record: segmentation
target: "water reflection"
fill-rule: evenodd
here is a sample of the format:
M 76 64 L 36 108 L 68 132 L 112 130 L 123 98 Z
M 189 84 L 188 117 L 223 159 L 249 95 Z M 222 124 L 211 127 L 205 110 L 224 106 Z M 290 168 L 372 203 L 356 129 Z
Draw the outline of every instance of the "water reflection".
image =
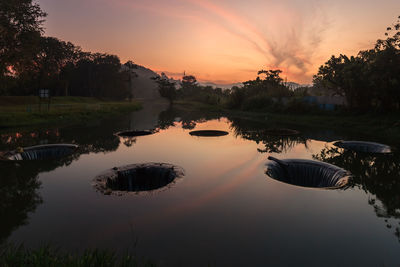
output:
M 25 147 L 46 144 L 63 144 L 61 143 L 75 144 L 79 146 L 78 154 L 99 153 L 105 153 L 117 150 L 120 144 L 120 138 L 114 134 L 115 132 L 126 128 L 129 123 L 129 119 L 124 117 L 118 120 L 95 121 L 86 125 L 44 129 L 36 130 L 21 130 L 17 132 L 7 132 L 0 134 L 1 141 L 0 146 L 0 151 L 4 151 L 13 150 L 18 147 Z
M 261 153 L 284 153 L 288 152 L 297 145 L 302 144 L 307 149 L 307 139 L 297 134 L 299 133 L 295 130 L 284 129 L 286 130 L 284 134 L 277 134 L 276 131 L 268 131 L 268 129 L 277 129 L 276 127 L 256 121 L 235 117 L 228 116 L 227 118 L 230 122 L 230 127 L 236 137 L 241 137 L 247 140 L 255 141 L 257 144 L 261 143 L 266 147 L 262 149 L 257 149 Z M 159 116 L 158 129 L 167 129 L 176 125 L 177 122 L 180 122 L 183 129 L 193 130 L 199 123 L 203 123 L 207 121 L 221 118 L 221 114 L 217 113 L 209 113 L 197 111 L 192 111 L 184 112 L 170 107 L 167 111 L 161 112 Z M 288 134 L 289 131 L 292 134 Z
M 68 143 L 80 145 L 78 150 L 72 155 L 56 160 L 48 160 L 37 162 L 4 162 L 0 161 L 0 231 L 0 243 L 4 242 L 13 231 L 28 223 L 30 212 L 34 212 L 38 206 L 42 203 L 42 198 L 39 192 L 41 185 L 38 177 L 41 173 L 54 171 L 57 168 L 69 166 L 73 161 L 78 161 L 83 154 L 96 153 L 107 153 L 115 151 L 119 148 L 121 141 L 127 146 L 131 146 L 136 143 L 136 139 L 132 138 L 124 139 L 117 136 L 114 133 L 130 127 L 131 120 L 130 116 L 124 116 L 117 119 L 104 120 L 98 121 L 92 121 L 85 125 L 36 129 L 21 129 L 17 131 L 13 130 L 0 132 L 0 151 L 4 152 L 13 150 L 19 147 L 26 147 L 38 145 Z
M 231 118 L 231 128 L 234 132 L 236 136 L 240 136 L 245 139 L 255 141 L 257 144 L 262 143 L 265 148 L 257 150 L 261 153 L 286 153 L 288 152 L 297 145 L 302 144 L 307 150 L 307 139 L 301 136 L 297 135 L 281 135 L 273 134 L 267 130 L 270 126 L 257 122 L 242 119 L 238 118 Z
M 2 172 L 0 182 L 0 243 L 4 242 L 13 231 L 19 227 L 28 223 L 28 213 L 33 212 L 38 205 L 42 203 L 42 199 L 37 191 L 41 184 L 37 178 L 37 171 L 34 165 L 28 164 L 23 166 L 21 165 L 8 162 L 0 162 L 0 168 Z
M 123 144 L 127 147 L 132 147 L 136 142 L 136 137 L 121 137 Z
M 158 124 L 157 129 L 167 129 L 171 127 L 175 126 L 175 123 L 181 123 L 183 129 L 192 130 L 195 128 L 198 123 L 203 123 L 209 120 L 220 119 L 222 114 L 215 113 L 211 113 L 196 111 L 185 111 L 179 110 L 171 107 L 164 111 L 159 114 Z
M 399 225 L 395 226 L 390 223 L 389 219 L 397 221 L 396 224 L 400 222 L 400 154 L 396 153 L 392 155 L 386 155 L 359 153 L 334 147 L 325 147 L 320 153 L 312 156 L 316 159 L 336 165 L 352 172 L 354 176 L 351 182 L 353 187 L 357 187 L 365 191 L 369 196 L 369 203 L 374 209 L 377 216 L 384 218 L 388 228 L 394 228 L 395 234 L 400 242 L 400 230 Z
M 82 147 L 77 155 L 64 161 L 23 166 L 18 169 L 0 166 L 7 179 L 2 180 L 0 186 L 1 218 L 6 217 L 11 220 L 1 222 L 0 237 L 16 243 L 22 242 L 35 247 L 37 242 L 55 242 L 68 249 L 78 249 L 90 246 L 126 249 L 131 223 L 140 235 L 141 254 L 164 260 L 172 266 L 184 256 L 183 265 L 192 265 L 190 260 L 202 258 L 202 251 L 212 254 L 214 250 L 221 265 L 232 266 L 237 259 L 234 255 L 246 255 L 243 265 L 260 266 L 267 259 L 287 259 L 286 255 L 298 255 L 287 260 L 287 265 L 309 265 L 311 259 L 321 262 L 332 254 L 344 253 L 339 261 L 368 263 L 373 257 L 372 252 L 394 264 L 398 262 L 396 255 L 398 245 L 392 233 L 400 231 L 393 221 L 399 219 L 400 200 L 396 194 L 399 190 L 399 155 L 388 158 L 362 156 L 341 151 L 329 152 L 330 146 L 320 153 L 326 142 L 319 138 L 338 139 L 335 133 L 313 131 L 314 137 L 301 128 L 302 136 L 277 136 L 264 130 L 290 125 L 274 125 L 233 117 L 220 119 L 220 114 L 184 111 L 169 108 L 147 123 L 138 121 L 133 116 L 125 116 L 102 122 L 91 122 L 87 125 L 3 134 L 0 150 L 6 150 L 43 143 L 73 143 Z M 256 152 L 258 146 L 260 152 L 281 153 L 277 158 L 284 159 L 288 157 L 310 159 L 315 152 L 314 158 L 342 167 L 356 175 L 352 185 L 355 190 L 310 190 L 278 183 L 265 177 L 264 170 L 267 155 Z M 174 163 L 185 168 L 187 177 L 169 189 L 155 194 L 141 193 L 136 196 L 136 191 L 172 184 L 169 176 L 159 184 L 135 186 L 131 178 L 110 185 L 115 189 L 129 191 L 130 196 L 104 197 L 92 189 L 92 180 L 100 170 L 128 164 L 154 161 Z M 187 129 L 221 129 L 234 133 L 222 138 L 192 138 Z M 159 130 L 157 134 L 145 137 L 121 138 L 113 134 L 126 129 Z M 374 206 L 376 213 L 391 229 L 389 233 L 379 224 L 370 206 Z M 360 188 L 371 195 L 369 204 L 364 200 L 365 194 Z M 41 194 L 47 203 L 37 209 L 41 202 Z M 185 243 L 184 251 L 175 249 Z M 55 172 L 51 171 L 61 166 L 67 167 Z M 372 245 L 367 240 L 381 240 Z M 350 249 L 357 246 L 361 249 L 355 252 Z M 356 213 L 361 216 L 348 216 Z M 365 222 L 365 227 L 358 227 Z
M 0 182 L 0 242 L 4 242 L 11 233 L 22 225 L 28 224 L 29 212 L 34 212 L 38 205 L 42 204 L 42 199 L 38 191 L 41 185 L 38 177 L 40 173 L 52 171 L 60 167 L 69 166 L 73 161 L 77 161 L 82 154 L 115 151 L 119 146 L 120 142 L 119 138 L 114 135 L 115 129 L 115 124 L 104 124 L 97 123 L 82 127 L 71 127 L 36 130 L 22 130 L 15 132 L 0 134 L 0 151 L 5 151 L 12 150 L 18 147 L 23 147 L 41 144 L 56 143 L 72 143 L 79 144 L 79 149 L 73 154 L 62 159 L 36 162 L 0 162 L 1 177 Z

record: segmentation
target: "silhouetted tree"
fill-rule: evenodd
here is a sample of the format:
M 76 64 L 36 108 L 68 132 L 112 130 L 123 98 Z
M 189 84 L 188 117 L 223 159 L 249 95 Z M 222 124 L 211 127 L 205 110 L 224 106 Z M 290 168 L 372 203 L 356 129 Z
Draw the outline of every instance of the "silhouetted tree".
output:
M 187 75 L 183 76 L 181 84 L 181 89 L 184 96 L 190 96 L 196 93 L 197 85 L 197 81 L 195 77 L 195 76 L 190 75 Z
M 119 58 L 114 55 L 95 53 L 96 54 L 86 53 L 77 63 L 71 74 L 71 95 L 98 97 L 105 97 L 119 99 L 129 98 L 130 90 L 125 82 L 125 75 L 121 70 L 121 64 Z
M 85 53 L 78 47 L 69 42 L 65 42 L 52 37 L 42 37 L 42 19 L 46 14 L 41 10 L 39 5 L 30 0 L 10 0 L 8 1 L 0 1 L 0 94 L 19 95 L 29 95 L 36 94 L 38 89 L 43 88 L 50 89 L 53 95 L 70 95 L 117 98 L 122 99 L 128 97 L 130 91 L 124 80 L 126 76 L 121 69 L 121 64 L 118 56 L 96 53 Z M 134 63 L 128 61 L 128 65 Z
M 46 16 L 46 15 L 41 9 L 39 5 L 30 0 L 9 0 L 5 1 L 0 1 L 0 74 L 1 76 L 13 73 L 14 68 L 18 65 L 23 64 L 25 60 L 29 61 L 36 52 L 38 47 L 37 47 L 42 31 L 42 18 Z
M 161 96 L 167 98 L 172 106 L 174 100 L 176 99 L 177 95 L 175 83 L 170 81 L 170 79 L 164 74 L 166 73 L 162 73 L 161 76 L 153 77 L 152 79 L 156 81 L 158 85 L 159 89 L 159 92 Z
M 30 0 L 5 0 L 0 2 L 0 94 L 7 94 L 13 86 L 16 86 L 18 81 L 14 77 L 19 69 L 31 63 L 33 58 L 38 53 L 41 34 L 43 30 L 42 27 L 42 18 L 47 15 L 41 10 L 39 5 Z
M 350 109 L 356 109 L 364 111 L 375 110 L 391 111 L 400 109 L 400 19 L 391 27 L 387 28 L 388 32 L 386 32 L 387 39 L 378 41 L 373 49 L 362 51 L 355 57 L 347 57 L 345 54 L 338 57 L 333 56 L 324 65 L 319 68 L 318 74 L 314 76 L 314 85 L 329 88 L 339 95 L 345 96 L 348 102 Z
M 279 99 L 283 97 L 288 97 L 293 95 L 293 92 L 289 90 L 289 88 L 283 84 L 283 80 L 280 76 L 282 70 L 260 70 L 258 73 L 258 77 L 254 80 L 250 80 L 243 83 L 243 88 L 235 87 L 231 89 L 228 103 L 228 107 L 233 108 L 238 108 L 247 110 L 260 109 L 270 107 L 274 104 L 272 98 Z

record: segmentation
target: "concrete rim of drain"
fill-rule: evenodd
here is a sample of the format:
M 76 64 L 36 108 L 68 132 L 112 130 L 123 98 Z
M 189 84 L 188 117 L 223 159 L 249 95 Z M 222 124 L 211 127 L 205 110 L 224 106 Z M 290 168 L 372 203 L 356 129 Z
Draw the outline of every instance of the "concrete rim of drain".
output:
M 288 184 L 301 187 L 323 189 L 343 189 L 347 187 L 351 177 L 351 173 L 337 166 L 323 162 L 303 159 L 288 159 L 280 160 L 273 157 L 267 157 L 270 161 L 267 165 L 266 173 L 270 178 Z
M 145 192 L 154 192 L 166 190 L 175 184 L 178 180 L 184 176 L 184 172 L 183 168 L 172 164 L 164 163 L 143 163 L 141 164 L 133 164 L 114 168 L 107 170 L 94 178 L 93 183 L 94 188 L 99 192 L 105 195 L 118 195 L 118 196 L 130 194 L 137 194 Z
M 44 145 L 40 145 L 28 147 L 19 148 L 15 150 L 7 152 L 1 155 L 0 154 L 0 159 L 10 161 L 21 161 L 44 160 L 54 160 L 69 156 L 73 154 L 78 148 L 78 145 L 72 144 L 48 144 Z
M 390 146 L 383 144 L 373 142 L 359 141 L 337 141 L 333 143 L 334 146 L 348 150 L 364 153 L 383 154 L 387 154 L 392 153 L 392 149 Z

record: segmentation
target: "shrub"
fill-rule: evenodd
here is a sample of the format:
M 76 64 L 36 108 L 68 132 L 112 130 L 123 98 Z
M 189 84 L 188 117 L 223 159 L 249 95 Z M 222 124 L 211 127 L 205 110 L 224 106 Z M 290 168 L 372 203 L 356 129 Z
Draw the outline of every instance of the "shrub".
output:
M 273 105 L 274 104 L 271 98 L 268 96 L 264 94 L 258 94 L 245 99 L 242 105 L 242 109 L 245 110 L 249 111 L 253 110 L 270 109 Z

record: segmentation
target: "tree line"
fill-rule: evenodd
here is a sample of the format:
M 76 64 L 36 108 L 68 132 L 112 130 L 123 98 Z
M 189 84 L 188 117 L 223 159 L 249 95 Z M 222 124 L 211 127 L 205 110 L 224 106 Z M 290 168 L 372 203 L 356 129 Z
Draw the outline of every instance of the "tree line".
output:
M 388 112 L 400 110 L 400 17 L 393 25 L 387 28 L 385 40 L 378 40 L 372 49 L 359 52 L 357 56 L 335 55 L 320 67 L 313 79 L 313 86 L 309 88 L 300 88 L 293 90 L 282 80 L 280 70 L 260 70 L 256 79 L 243 82 L 243 87 L 233 87 L 228 90 L 199 85 L 194 75 L 184 75 L 179 85 L 168 78 L 165 74 L 154 78 L 159 86 L 160 94 L 171 102 L 178 98 L 204 102 L 215 105 L 222 105 L 227 108 L 247 110 L 306 111 L 311 108 L 302 102 L 301 98 L 312 92 L 327 92 L 345 97 L 347 101 L 347 109 L 353 111 L 371 111 Z M 0 95 L 36 95 L 39 89 L 50 89 L 52 95 L 67 95 L 114 98 L 118 99 L 131 98 L 130 84 L 132 77 L 133 62 L 127 62 L 125 71 L 121 71 L 121 63 L 118 56 L 100 53 L 85 52 L 79 47 L 71 43 L 43 35 L 43 23 L 46 15 L 37 4 L 30 0 L 9 0 L 0 2 Z M 288 103 L 282 104 L 283 97 L 289 99 Z
M 30 0 L 9 0 L 0 2 L 0 95 L 37 95 L 39 89 L 50 89 L 51 95 L 60 96 L 84 96 L 123 99 L 131 96 L 129 85 L 130 74 L 121 70 L 121 63 L 118 56 L 108 54 L 85 52 L 79 47 L 70 42 L 66 42 L 53 37 L 44 36 L 43 25 L 46 14 L 41 9 L 39 5 Z
M 298 90 L 293 90 L 285 84 L 280 76 L 283 71 L 277 70 L 260 70 L 256 79 L 244 82 L 242 87 L 235 86 L 230 89 L 215 88 L 211 86 L 203 86 L 197 82 L 196 76 L 190 75 L 184 75 L 181 81 L 176 81 L 169 78 L 164 74 L 153 78 L 158 83 L 160 95 L 170 100 L 171 105 L 174 100 L 197 101 L 212 105 L 217 105 L 231 109 L 238 109 L 252 111 L 260 110 L 277 111 L 287 111 L 295 109 L 298 111 L 303 111 L 311 107 L 299 101 L 295 97 L 299 94 Z M 282 102 L 282 98 L 291 98 L 291 100 L 286 106 Z
M 303 98 L 310 95 L 334 95 L 346 97 L 347 105 L 344 109 L 350 111 L 375 112 L 388 112 L 400 110 L 400 17 L 392 27 L 387 27 L 386 40 L 378 40 L 374 48 L 359 52 L 357 56 L 349 57 L 345 55 L 333 56 L 324 64 L 320 67 L 318 72 L 314 77 L 312 86 L 293 89 L 280 77 L 282 70 L 259 70 L 257 79 L 244 82 L 242 87 L 235 86 L 228 90 L 216 89 L 209 86 L 202 86 L 198 84 L 195 77 L 191 75 L 184 75 L 180 84 L 173 83 L 164 75 L 157 78 L 161 95 L 168 98 L 171 102 L 178 98 L 199 101 L 209 104 L 217 104 L 232 109 L 289 112 L 309 112 L 317 108 L 309 104 L 304 103 Z M 286 98 L 286 103 L 282 103 L 282 98 Z
M 333 56 L 322 66 L 314 77 L 314 84 L 318 86 L 322 86 L 330 89 L 339 95 L 345 96 L 350 109 L 364 111 L 396 111 L 400 109 L 400 15 L 397 21 L 392 27 L 388 27 L 385 40 L 377 40 L 375 47 L 368 50 L 360 51 L 357 56 L 353 56 L 349 57 L 345 55 Z

